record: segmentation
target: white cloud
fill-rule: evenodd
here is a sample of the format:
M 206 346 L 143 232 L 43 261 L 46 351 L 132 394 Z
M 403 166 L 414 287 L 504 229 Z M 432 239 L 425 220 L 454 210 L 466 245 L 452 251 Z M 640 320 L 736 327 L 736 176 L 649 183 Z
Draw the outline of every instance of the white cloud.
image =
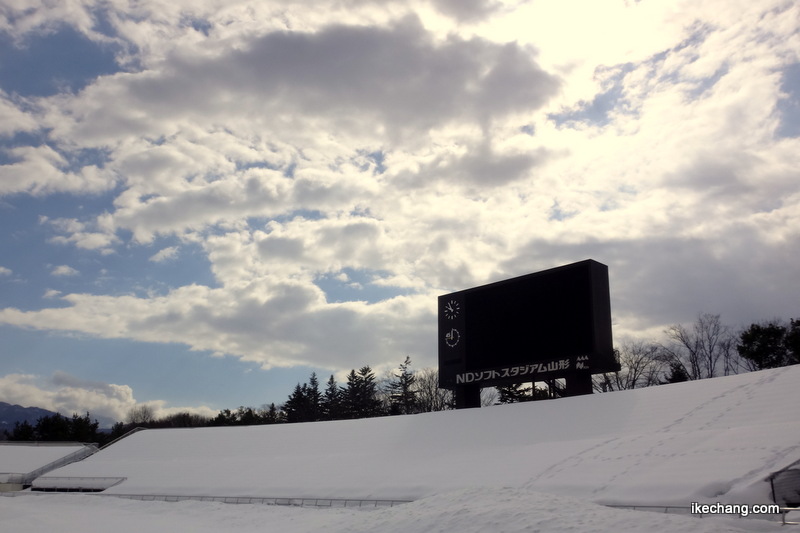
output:
M 50 242 L 60 244 L 73 244 L 80 249 L 97 251 L 104 255 L 112 252 L 111 246 L 119 241 L 109 224 L 108 215 L 104 214 L 98 216 L 94 221 L 87 223 L 72 219 L 60 218 L 51 220 L 46 217 L 40 217 L 40 224 L 49 224 L 56 231 L 67 235 L 57 235 L 50 238 Z M 91 231 L 95 229 L 100 231 Z
M 76 218 L 42 219 L 54 242 L 100 253 L 174 236 L 200 244 L 219 286 L 189 285 L 152 297 L 66 294 L 67 309 L 1 310 L 0 323 L 156 342 L 177 342 L 274 366 L 309 364 L 335 369 L 398 359 L 406 352 L 425 363 L 433 363 L 433 306 L 437 294 L 590 257 L 610 265 L 616 327 L 623 333 L 650 332 L 705 311 L 722 313 L 735 322 L 793 313 L 796 296 L 786 264 L 795 264 L 800 243 L 799 138 L 777 138 L 782 72 L 799 59 L 800 37 L 795 30 L 800 7 L 784 2 L 584 2 L 544 3 L 442 2 L 334 2 L 335 18 L 302 2 L 196 2 L 190 13 L 207 31 L 193 29 L 180 2 L 151 3 L 152 13 L 108 18 L 131 44 L 130 70 L 97 79 L 82 92 L 37 100 L 29 112 L 10 100 L 0 100 L 0 114 L 14 119 L 14 129 L 48 129 L 48 144 L 14 147 L 3 192 L 114 191 L 111 207 Z M 372 287 L 413 289 L 415 293 L 378 302 L 329 302 L 314 281 L 322 277 L 347 282 L 346 270 L 376 273 L 359 294 Z M 85 148 L 104 148 L 104 165 L 70 168 L 67 155 Z M 46 24 L 53 14 L 40 6 L 24 19 L 27 29 Z M 149 257 L 154 263 L 176 257 L 177 247 L 169 246 Z
M 38 328 L 47 323 L 47 329 L 84 332 L 103 338 L 131 338 L 147 342 L 181 342 L 197 350 L 237 355 L 245 360 L 257 362 L 264 367 L 304 364 L 331 369 L 350 368 L 363 364 L 363 354 L 369 353 L 377 361 L 395 361 L 399 352 L 420 354 L 419 359 L 432 364 L 433 356 L 424 337 L 432 334 L 433 311 L 431 295 L 398 297 L 371 305 L 364 302 L 325 303 L 322 291 L 310 282 L 272 281 L 263 280 L 234 288 L 214 289 L 194 285 L 176 289 L 162 297 L 148 298 L 100 296 L 71 294 L 62 298 L 72 306 L 62 309 L 48 309 L 27 312 L 8 308 L 0 310 L 0 323 Z
M 12 135 L 18 132 L 29 131 L 37 129 L 38 125 L 36 120 L 12 101 L 4 91 L 0 90 L 0 136 Z
M 149 259 L 150 261 L 158 263 L 162 262 L 167 261 L 176 257 L 178 253 L 178 246 L 173 246 L 162 249 L 153 255 Z
M 58 371 L 48 378 L 27 374 L 10 374 L 0 377 L 0 393 L 6 402 L 29 406 L 34 406 L 58 412 L 68 417 L 74 413 L 83 414 L 88 411 L 92 417 L 102 417 L 117 420 L 123 419 L 128 410 L 135 404 L 131 388 L 126 385 L 108 384 L 84 381 L 63 372 Z
M 79 271 L 67 265 L 62 265 L 54 267 L 51 271 L 51 275 L 60 277 L 75 276 L 79 274 Z
M 12 270 L 6 267 L 0 266 L 0 276 L 10 276 L 13 272 Z
M 18 404 L 26 407 L 33 406 L 57 412 L 65 416 L 70 416 L 74 413 L 82 415 L 88 411 L 93 418 L 115 421 L 124 421 L 130 410 L 137 405 L 131 386 L 86 380 L 62 371 L 55 371 L 51 377 L 46 377 L 29 374 L 8 374 L 0 377 L 0 395 L 6 403 Z M 171 407 L 161 400 L 155 400 L 145 403 L 153 408 L 155 416 L 159 418 L 180 412 L 189 412 L 207 416 L 214 416 L 217 412 L 206 406 L 182 407 Z

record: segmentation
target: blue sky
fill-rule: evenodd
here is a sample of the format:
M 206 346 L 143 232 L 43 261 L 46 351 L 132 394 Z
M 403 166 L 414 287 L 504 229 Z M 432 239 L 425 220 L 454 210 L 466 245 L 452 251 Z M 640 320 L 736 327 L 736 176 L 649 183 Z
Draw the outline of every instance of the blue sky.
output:
M 323 379 L 369 364 L 382 375 L 410 356 L 417 369 L 436 365 L 435 301 L 440 294 L 589 258 L 609 265 L 615 339 L 661 340 L 668 325 L 692 322 L 699 313 L 719 313 L 733 329 L 764 319 L 797 317 L 800 285 L 794 270 L 800 248 L 800 9 L 795 2 L 620 0 L 558 2 L 434 0 L 318 2 L 312 9 L 300 1 L 150 1 L 136 3 L 81 0 L 65 4 L 32 2 L 0 8 L 0 370 L 0 400 L 120 420 L 135 404 L 150 404 L 160 415 L 186 409 L 210 415 L 223 408 L 284 402 L 294 385 L 315 372 Z

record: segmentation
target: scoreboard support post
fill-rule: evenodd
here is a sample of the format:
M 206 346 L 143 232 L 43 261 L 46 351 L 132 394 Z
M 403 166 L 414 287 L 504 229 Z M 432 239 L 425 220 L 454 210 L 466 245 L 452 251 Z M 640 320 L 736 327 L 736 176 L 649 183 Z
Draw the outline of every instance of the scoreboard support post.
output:
M 589 394 L 593 393 L 592 377 L 590 371 L 571 372 L 565 376 L 565 383 L 564 396 L 575 396 Z
M 455 409 L 473 408 L 477 408 L 481 407 L 480 393 L 481 389 L 478 385 L 457 385 L 454 389 Z

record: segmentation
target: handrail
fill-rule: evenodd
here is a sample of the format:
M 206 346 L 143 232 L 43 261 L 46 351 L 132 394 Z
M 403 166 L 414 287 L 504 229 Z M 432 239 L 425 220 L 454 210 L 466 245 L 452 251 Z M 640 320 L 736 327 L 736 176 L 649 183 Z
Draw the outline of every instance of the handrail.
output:
M 100 451 L 125 438 L 129 436 L 142 430 L 150 429 L 148 428 L 139 426 L 131 430 L 111 441 L 100 447 L 98 451 Z
M 35 480 L 31 488 L 31 492 L 97 492 L 108 489 L 125 481 L 128 477 L 120 476 L 42 476 Z
M 45 473 L 74 462 L 79 461 L 97 452 L 99 448 L 94 444 L 82 444 L 82 448 L 47 464 L 32 471 L 22 475 L 22 485 L 28 485 L 36 478 Z
M 111 494 L 99 492 L 94 492 L 86 496 L 116 498 L 143 501 L 154 501 L 173 502 L 186 501 L 217 502 L 235 504 L 258 504 L 305 507 L 332 508 L 370 507 L 374 508 L 391 507 L 411 502 L 414 500 L 396 499 L 368 499 L 346 498 L 288 498 L 245 496 L 174 495 L 154 494 Z M 0 493 L 3 496 L 24 496 L 33 497 L 42 495 L 46 492 L 62 492 L 66 494 L 79 492 L 70 490 L 54 491 L 42 491 L 7 493 Z
M 800 507 L 781 507 L 782 525 L 800 525 L 800 522 L 796 521 L 786 521 L 786 516 L 791 512 L 800 512 Z
M 347 507 L 391 507 L 413 501 L 411 500 L 389 499 L 325 498 L 288 498 L 244 496 L 209 496 L 187 495 L 119 494 L 104 494 L 98 493 L 92 495 L 146 501 L 157 501 L 174 502 L 190 500 L 197 501 L 209 501 L 236 504 L 257 504 L 308 507 L 342 508 Z

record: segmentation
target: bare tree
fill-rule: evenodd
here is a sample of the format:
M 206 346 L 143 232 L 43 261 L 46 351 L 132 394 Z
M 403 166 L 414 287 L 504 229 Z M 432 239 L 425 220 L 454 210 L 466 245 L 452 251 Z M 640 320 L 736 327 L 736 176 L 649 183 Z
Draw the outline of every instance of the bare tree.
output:
M 481 407 L 485 407 L 497 404 L 499 399 L 499 392 L 497 388 L 493 387 L 487 387 L 481 389 L 480 395 L 481 401 Z
M 440 411 L 450 409 L 453 403 L 453 396 L 451 391 L 439 388 L 439 376 L 438 369 L 434 368 L 428 368 L 417 371 L 414 375 L 415 377 L 414 387 L 418 404 L 419 411 L 426 412 Z
M 623 343 L 619 350 L 614 350 L 621 367 L 620 371 L 593 376 L 593 386 L 596 391 L 603 392 L 618 390 L 626 390 L 651 386 L 659 384 L 663 373 L 664 363 L 659 356 L 660 346 L 654 343 L 649 343 L 639 340 Z
M 665 363 L 682 367 L 689 379 L 695 380 L 738 373 L 740 366 L 738 355 L 735 350 L 736 342 L 736 337 L 728 326 L 723 325 L 720 320 L 720 315 L 706 314 L 700 314 L 690 330 L 680 324 L 670 326 L 666 331 L 669 340 L 668 344 L 661 346 L 659 358 Z
M 140 425 L 152 424 L 156 419 L 154 410 L 151 406 L 144 404 L 138 404 L 129 410 L 126 418 L 129 424 Z

